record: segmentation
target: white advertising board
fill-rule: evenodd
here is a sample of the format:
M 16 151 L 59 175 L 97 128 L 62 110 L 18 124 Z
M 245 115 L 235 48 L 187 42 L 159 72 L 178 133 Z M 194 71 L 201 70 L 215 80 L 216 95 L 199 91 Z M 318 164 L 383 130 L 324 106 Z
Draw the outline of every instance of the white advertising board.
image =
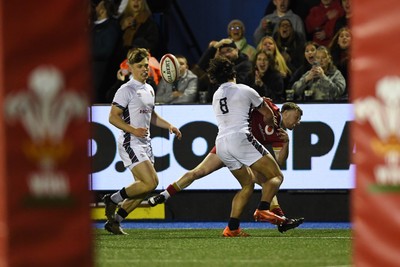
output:
M 354 165 L 350 161 L 350 154 L 352 150 L 349 139 L 349 126 L 353 119 L 352 104 L 299 104 L 304 112 L 301 123 L 294 131 L 289 131 L 290 145 L 289 156 L 286 165 L 283 169 L 284 179 L 281 189 L 354 189 Z M 159 177 L 159 184 L 157 189 L 165 189 L 168 185 L 182 176 L 185 172 L 194 167 L 205 157 L 214 145 L 217 128 L 211 105 L 158 105 L 155 111 L 182 131 L 183 137 L 181 141 L 177 140 L 165 130 L 157 128 L 152 130 L 152 146 L 156 162 L 155 166 Z M 116 141 L 120 131 L 108 123 L 109 106 L 92 106 L 90 113 L 91 121 L 93 128 L 93 137 L 89 143 L 90 155 L 93 160 L 93 172 L 90 176 L 90 186 L 92 190 L 117 190 L 131 183 L 133 178 L 129 170 L 123 169 L 116 147 Z M 226 168 L 223 168 L 193 183 L 186 189 L 203 190 L 212 190 L 239 189 L 240 185 Z

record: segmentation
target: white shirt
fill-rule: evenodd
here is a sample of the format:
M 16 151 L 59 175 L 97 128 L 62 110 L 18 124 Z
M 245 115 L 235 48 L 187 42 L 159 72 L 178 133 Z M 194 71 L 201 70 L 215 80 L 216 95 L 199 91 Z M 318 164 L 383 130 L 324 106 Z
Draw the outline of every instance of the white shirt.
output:
M 153 88 L 149 84 L 145 83 L 144 84 L 134 79 L 132 79 L 121 86 L 117 91 L 114 97 L 113 104 L 116 105 L 123 110 L 122 120 L 136 128 L 141 127 L 150 129 L 151 115 L 154 109 L 155 104 L 155 94 Z M 137 143 L 150 143 L 150 131 L 146 138 L 139 138 L 131 134 L 121 131 L 118 141 L 124 144 L 130 141 Z
M 252 108 L 260 106 L 262 104 L 263 100 L 257 92 L 249 86 L 242 84 L 237 84 L 232 82 L 228 82 L 222 84 L 214 94 L 212 103 L 214 112 L 217 121 L 218 131 L 217 139 L 226 135 L 239 132 L 250 133 L 249 128 L 249 115 Z

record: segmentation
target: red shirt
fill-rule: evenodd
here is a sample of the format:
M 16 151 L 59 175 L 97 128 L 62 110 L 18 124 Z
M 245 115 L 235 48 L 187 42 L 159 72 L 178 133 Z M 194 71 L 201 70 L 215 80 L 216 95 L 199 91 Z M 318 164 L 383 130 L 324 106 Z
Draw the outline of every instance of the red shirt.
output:
M 264 121 L 263 116 L 257 109 L 253 110 L 250 116 L 250 123 L 251 131 L 254 136 L 259 142 L 265 146 L 267 145 L 271 145 L 274 147 L 281 147 L 283 143 L 279 136 L 277 131 L 280 127 L 282 117 L 279 108 L 275 104 L 268 100 L 263 100 L 272 110 L 277 121 L 278 127 L 267 126 Z

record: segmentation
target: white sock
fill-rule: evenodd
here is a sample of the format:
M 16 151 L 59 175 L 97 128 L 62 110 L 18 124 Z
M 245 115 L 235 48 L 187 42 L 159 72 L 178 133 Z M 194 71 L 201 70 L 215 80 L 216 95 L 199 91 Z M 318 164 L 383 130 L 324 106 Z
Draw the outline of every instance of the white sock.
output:
M 122 217 L 117 213 L 115 215 L 115 220 L 120 223 L 122 221 L 123 221 L 124 218 Z
M 111 199 L 114 203 L 118 204 L 119 202 L 123 201 L 123 199 L 120 193 L 120 191 L 117 192 L 111 195 Z
M 160 193 L 160 194 L 164 195 L 165 199 L 167 199 L 171 196 L 170 195 L 167 190 L 164 190 L 164 191 Z

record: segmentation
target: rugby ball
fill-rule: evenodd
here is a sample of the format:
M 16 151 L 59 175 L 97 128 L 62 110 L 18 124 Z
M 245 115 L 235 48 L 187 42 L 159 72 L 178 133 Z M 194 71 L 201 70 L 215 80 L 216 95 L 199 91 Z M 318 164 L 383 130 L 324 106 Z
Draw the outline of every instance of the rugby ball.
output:
M 165 54 L 161 59 L 160 63 L 161 75 L 162 77 L 166 82 L 171 84 L 178 80 L 179 76 L 179 73 L 180 65 L 176 57 L 172 54 Z

